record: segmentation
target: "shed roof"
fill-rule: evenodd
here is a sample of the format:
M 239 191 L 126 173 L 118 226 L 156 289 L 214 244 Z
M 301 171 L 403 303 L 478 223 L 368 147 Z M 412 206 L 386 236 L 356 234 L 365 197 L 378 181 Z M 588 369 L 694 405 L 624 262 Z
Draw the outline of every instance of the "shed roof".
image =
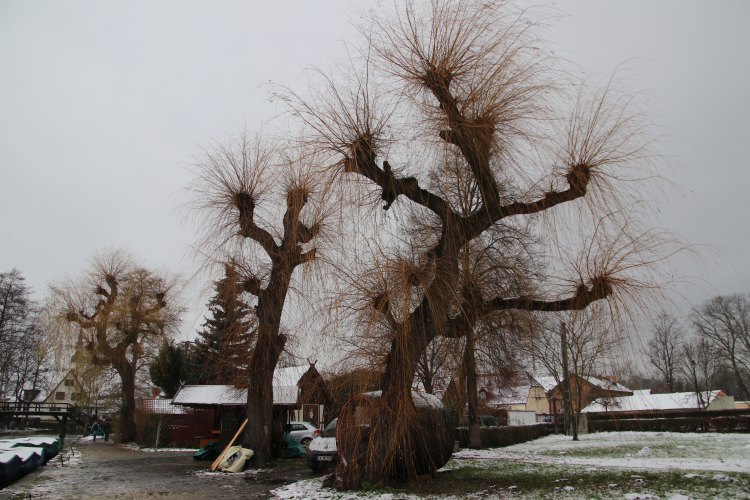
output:
M 247 388 L 242 388 L 231 385 L 186 385 L 181 388 L 173 399 L 173 404 L 189 406 L 241 406 L 247 404 Z M 284 368 L 278 368 L 274 371 L 273 382 L 273 404 L 278 405 L 291 405 L 296 404 L 299 390 L 297 384 L 304 373 L 308 370 L 310 366 L 295 366 Z

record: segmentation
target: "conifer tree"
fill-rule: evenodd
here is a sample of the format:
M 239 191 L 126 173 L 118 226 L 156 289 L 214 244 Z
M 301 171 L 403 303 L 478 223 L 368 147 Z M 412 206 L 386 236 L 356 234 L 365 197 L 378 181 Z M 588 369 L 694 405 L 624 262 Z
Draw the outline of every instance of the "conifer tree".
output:
M 243 290 L 238 270 L 233 263 L 227 263 L 225 267 L 224 277 L 214 283 L 216 291 L 209 303 L 209 313 L 199 334 L 198 347 L 198 361 L 202 367 L 201 382 L 206 383 L 246 383 L 248 356 L 256 336 L 255 316 L 250 307 L 241 297 Z

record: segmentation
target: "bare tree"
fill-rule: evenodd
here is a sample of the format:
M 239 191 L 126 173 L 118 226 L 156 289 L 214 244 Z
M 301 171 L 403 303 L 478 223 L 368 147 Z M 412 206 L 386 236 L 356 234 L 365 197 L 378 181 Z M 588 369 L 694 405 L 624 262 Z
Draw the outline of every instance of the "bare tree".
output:
M 595 374 L 605 366 L 607 361 L 616 351 L 620 343 L 620 337 L 616 330 L 617 322 L 607 318 L 607 309 L 593 306 L 590 310 L 556 314 L 558 321 L 539 321 L 537 334 L 527 339 L 525 348 L 535 360 L 542 365 L 558 384 L 563 384 L 563 394 L 566 425 L 566 434 L 572 435 L 574 440 L 578 440 L 578 429 L 583 402 L 584 386 L 577 382 L 579 378 L 585 379 Z
M 682 354 L 683 358 L 679 368 L 685 379 L 690 381 L 693 391 L 696 395 L 696 402 L 698 409 L 706 409 L 711 402 L 710 397 L 711 393 L 715 388 L 715 384 L 723 365 L 718 349 L 707 339 L 695 339 L 683 344 Z
M 683 347 L 683 340 L 684 336 L 678 324 L 676 319 L 666 313 L 662 313 L 656 319 L 653 325 L 653 335 L 647 344 L 647 357 L 652 366 L 658 371 L 667 387 L 669 392 L 675 392 L 677 369 L 682 355 Z
M 287 296 L 295 281 L 294 275 L 297 268 L 314 261 L 323 221 L 322 204 L 314 202 L 315 188 L 314 178 L 306 172 L 312 159 L 307 157 L 293 158 L 288 154 L 291 148 L 273 147 L 259 139 L 253 141 L 244 135 L 231 146 L 217 146 L 200 165 L 200 177 L 196 185 L 196 207 L 203 218 L 202 225 L 206 232 L 202 247 L 215 249 L 207 251 L 208 257 L 218 262 L 234 261 L 237 282 L 243 290 L 257 299 L 254 311 L 257 318 L 257 331 L 254 342 L 246 353 L 248 394 L 246 410 L 249 423 L 244 434 L 243 444 L 254 450 L 257 463 L 264 464 L 271 459 L 271 444 L 273 437 L 273 374 L 289 339 L 282 329 L 282 318 Z
M 457 364 L 456 355 L 457 349 L 455 345 L 455 339 L 436 338 L 430 344 L 423 353 L 418 363 L 416 370 L 416 377 L 421 383 L 426 393 L 435 394 L 437 387 L 445 391 L 453 374 L 455 373 Z
M 696 332 L 700 337 L 708 340 L 717 348 L 718 354 L 725 357 L 735 376 L 741 392 L 738 396 L 746 399 L 750 394 L 748 385 L 750 378 L 750 298 L 742 293 L 726 296 L 717 296 L 694 308 L 691 314 L 691 321 Z
M 78 344 L 89 356 L 93 366 L 111 367 L 118 373 L 122 390 L 122 399 L 120 411 L 120 437 L 123 442 L 133 441 L 135 437 L 135 414 L 137 377 L 150 355 L 157 351 L 161 339 L 173 335 L 178 324 L 181 310 L 177 301 L 175 285 L 167 279 L 145 268 L 138 266 L 132 258 L 122 251 L 100 253 L 94 259 L 90 270 L 82 279 L 55 286 L 51 289 L 59 301 L 59 315 L 79 328 L 70 330 L 80 336 Z
M 20 400 L 26 390 L 36 391 L 43 385 L 49 351 L 39 317 L 40 309 L 31 296 L 31 292 L 25 283 L 25 279 L 20 271 L 14 269 L 9 272 L 0 273 L 0 398 Z
M 627 186 L 645 175 L 637 167 L 648 167 L 647 138 L 629 99 L 620 98 L 611 87 L 589 93 L 587 85 L 576 85 L 573 109 L 568 115 L 554 108 L 564 91 L 560 73 L 544 74 L 553 62 L 543 56 L 527 18 L 504 3 L 434 1 L 429 3 L 403 2 L 396 12 L 379 16 L 363 29 L 368 43 L 363 52 L 363 68 L 342 84 L 334 77 L 325 77 L 322 89 L 311 100 L 290 99 L 293 110 L 315 132 L 312 143 L 331 155 L 329 176 L 342 184 L 352 181 L 365 190 L 360 201 L 408 215 L 379 228 L 383 240 L 371 262 L 379 268 L 362 273 L 362 307 L 358 309 L 374 326 L 364 329 L 372 347 L 378 339 L 383 347 L 382 396 L 371 422 L 372 436 L 360 467 L 342 459 L 338 472 L 344 486 L 356 487 L 363 478 L 372 481 L 409 478 L 440 465 L 428 461 L 430 443 L 422 437 L 410 391 L 419 360 L 434 337 L 463 338 L 487 315 L 506 310 L 543 311 L 581 310 L 599 300 L 608 299 L 613 306 L 654 284 L 656 276 L 646 269 L 663 258 L 664 240 L 659 232 L 638 230 L 636 205 L 628 195 L 642 196 Z M 539 263 L 536 283 L 485 288 L 466 278 L 466 257 L 479 239 L 487 241 L 500 226 L 507 226 L 520 241 L 533 244 L 527 237 L 543 230 L 550 245 L 530 254 Z M 468 207 L 449 195 L 455 176 L 445 172 L 460 172 L 477 197 Z M 396 251 L 383 249 L 393 240 Z

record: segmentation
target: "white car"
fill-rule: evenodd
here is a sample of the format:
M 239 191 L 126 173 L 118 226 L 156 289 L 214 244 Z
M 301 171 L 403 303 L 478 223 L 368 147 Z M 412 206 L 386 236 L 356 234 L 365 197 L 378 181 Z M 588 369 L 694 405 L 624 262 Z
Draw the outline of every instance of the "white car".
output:
M 322 472 L 336 464 L 337 460 L 336 424 L 338 419 L 333 419 L 325 428 L 322 434 L 314 439 L 310 443 L 307 450 L 308 464 L 314 472 Z
M 307 422 L 289 422 L 289 432 L 292 438 L 296 441 L 307 447 L 312 440 L 320 434 L 320 430 L 311 423 Z

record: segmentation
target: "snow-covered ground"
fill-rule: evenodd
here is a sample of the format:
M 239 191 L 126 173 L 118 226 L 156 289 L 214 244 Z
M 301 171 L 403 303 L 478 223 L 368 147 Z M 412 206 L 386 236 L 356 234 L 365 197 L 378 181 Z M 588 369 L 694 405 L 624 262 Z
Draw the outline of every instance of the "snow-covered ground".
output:
M 173 452 L 196 452 L 198 448 L 157 448 L 147 447 L 143 448 L 135 444 L 131 443 L 121 444 L 120 443 L 119 447 L 133 451 L 137 451 L 151 453 L 166 452 L 164 453 Z
M 577 443 L 567 436 L 551 435 L 537 440 L 508 447 L 484 450 L 463 450 L 453 455 L 455 459 L 499 459 L 554 464 L 625 468 L 637 470 L 679 470 L 741 472 L 750 473 L 750 434 L 723 434 L 651 432 L 613 432 L 581 435 Z
M 436 499 L 477 498 L 591 498 L 666 499 L 677 500 L 707 498 L 750 498 L 750 434 L 703 434 L 647 432 L 614 432 L 582 435 L 577 443 L 565 436 L 553 435 L 530 442 L 503 448 L 483 450 L 462 450 L 440 471 L 461 479 L 468 471 L 490 479 L 481 484 L 490 485 L 480 491 L 420 496 L 404 492 L 380 491 L 345 493 L 323 488 L 321 478 L 302 481 L 274 490 L 275 498 L 288 499 L 316 498 L 345 500 L 354 498 L 403 499 L 429 498 Z M 506 483 L 516 476 L 532 483 L 531 487 Z M 532 485 L 538 476 L 539 488 Z

